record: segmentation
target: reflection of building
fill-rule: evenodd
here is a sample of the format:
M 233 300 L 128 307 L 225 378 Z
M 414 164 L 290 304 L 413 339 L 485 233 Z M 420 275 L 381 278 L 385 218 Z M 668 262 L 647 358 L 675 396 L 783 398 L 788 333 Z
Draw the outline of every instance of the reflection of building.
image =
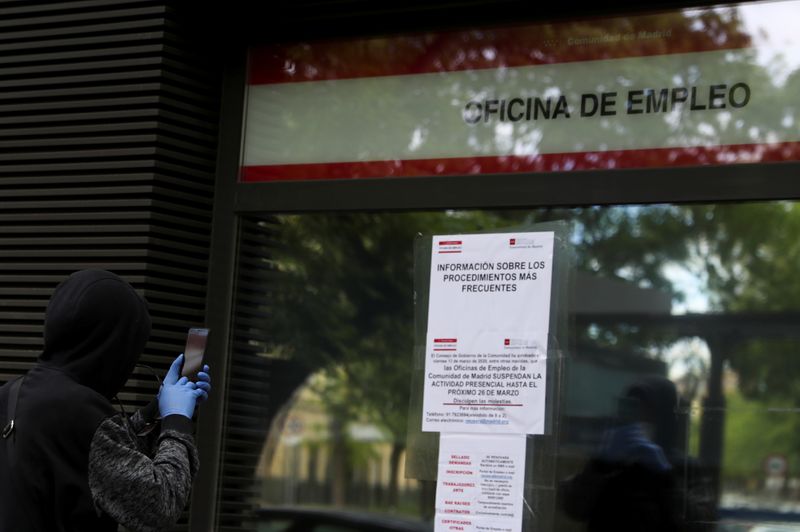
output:
M 664 361 L 640 351 L 629 345 L 609 345 L 602 347 L 593 346 L 592 338 L 586 338 L 576 344 L 573 354 L 566 359 L 564 366 L 565 376 L 560 408 L 561 420 L 559 462 L 560 479 L 577 473 L 582 469 L 588 456 L 597 451 L 606 431 L 619 421 L 621 398 L 630 385 L 647 375 L 667 376 L 667 366 Z M 671 310 L 670 295 L 657 290 L 644 288 L 618 279 L 608 279 L 579 272 L 575 276 L 575 294 L 571 307 L 575 320 L 589 326 L 590 333 L 599 336 L 619 324 L 616 320 L 633 315 L 669 315 Z M 599 325 L 589 325 L 598 320 Z
M 567 360 L 562 412 L 565 417 L 566 433 L 566 445 L 575 444 L 585 448 L 597 445 L 604 428 L 618 416 L 618 401 L 627 387 L 645 375 L 666 375 L 667 369 L 664 361 L 634 352 L 628 346 L 598 348 L 585 341 L 576 346 L 575 353 Z M 612 325 L 615 316 L 643 315 L 669 315 L 671 310 L 671 299 L 669 294 L 657 290 L 642 288 L 618 279 L 609 279 L 578 272 L 576 276 L 573 302 L 571 308 L 578 321 L 584 316 L 605 317 Z
M 325 406 L 325 398 L 315 392 L 313 383 L 326 377 L 314 374 L 296 393 L 273 423 L 268 437 L 263 447 L 256 475 L 262 486 L 262 500 L 264 504 L 294 503 L 351 505 L 363 508 L 379 508 L 395 510 L 398 503 L 416 494 L 417 482 L 402 475 L 405 468 L 405 452 L 397 464 L 399 475 L 395 481 L 392 472 L 393 440 L 376 425 L 356 419 L 338 420 Z M 335 486 L 344 479 L 337 478 L 337 466 L 346 461 L 347 478 L 345 486 Z M 392 481 L 397 482 L 398 502 L 388 501 Z M 334 501 L 336 489 L 343 489 L 342 500 Z
M 566 431 L 564 445 L 580 445 L 583 451 L 594 448 L 599 444 L 602 433 L 619 416 L 619 400 L 628 387 L 645 375 L 666 375 L 666 365 L 661 361 L 647 358 L 624 352 L 581 350 L 574 358 L 567 363 L 566 394 L 562 407 Z

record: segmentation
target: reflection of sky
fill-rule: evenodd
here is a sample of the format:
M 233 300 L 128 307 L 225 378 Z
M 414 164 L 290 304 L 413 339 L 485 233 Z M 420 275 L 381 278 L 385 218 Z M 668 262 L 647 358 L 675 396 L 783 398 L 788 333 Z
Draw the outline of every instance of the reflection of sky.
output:
M 672 263 L 664 266 L 663 271 L 664 275 L 672 284 L 678 292 L 684 294 L 684 301 L 678 302 L 673 302 L 672 309 L 672 314 L 698 313 L 703 313 L 709 311 L 709 303 L 708 298 L 703 291 L 702 281 L 695 275 L 691 273 L 685 268 L 676 264 Z
M 703 371 L 701 368 L 705 365 L 706 369 L 710 364 L 710 353 L 706 343 L 702 340 L 698 338 L 686 338 L 678 341 L 671 345 L 663 354 L 663 359 L 668 363 L 668 377 L 674 380 L 678 380 L 684 377 L 689 373 L 694 373 L 702 375 Z
M 800 69 L 800 38 L 796 23 L 800 16 L 800 2 L 793 0 L 783 1 L 749 2 L 737 5 L 746 30 L 752 37 L 759 63 L 768 66 L 775 82 L 781 85 L 791 73 Z M 685 301 L 673 303 L 672 314 L 701 313 L 710 311 L 708 297 L 703 291 L 702 280 L 677 264 L 669 264 L 664 267 L 664 274 L 673 284 L 677 290 L 685 295 Z M 688 14 L 696 10 L 687 10 Z
M 774 66 L 770 70 L 776 82 L 783 83 L 788 75 L 800 67 L 800 39 L 798 35 L 796 22 L 800 16 L 800 4 L 796 1 L 777 1 L 775 2 L 756 2 L 746 3 L 738 6 L 745 27 L 753 38 L 753 42 L 758 52 L 759 63 Z

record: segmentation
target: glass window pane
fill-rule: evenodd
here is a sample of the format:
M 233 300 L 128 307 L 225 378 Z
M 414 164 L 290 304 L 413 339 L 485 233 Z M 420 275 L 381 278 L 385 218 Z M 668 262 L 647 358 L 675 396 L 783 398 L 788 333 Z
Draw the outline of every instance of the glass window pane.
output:
M 606 17 L 587 17 L 542 23 L 521 21 L 505 27 L 471 27 L 461 30 L 274 44 L 251 47 L 241 177 L 243 182 L 306 179 L 343 179 L 380 177 L 551 172 L 582 170 L 740 164 L 798 160 L 797 100 L 800 41 L 792 23 L 800 13 L 797 1 L 763 1 Z
M 595 530 L 614 525 L 676 530 L 738 529 L 756 524 L 785 528 L 800 523 L 800 326 L 800 283 L 796 272 L 800 263 L 800 204 L 793 201 L 733 204 L 625 206 L 528 210 L 309 214 L 243 218 L 240 250 L 230 422 L 244 427 L 225 436 L 228 451 L 250 441 L 258 458 L 238 467 L 256 489 L 257 505 L 326 508 L 379 522 L 387 515 L 428 531 L 434 512 L 435 481 L 407 469 L 414 340 L 414 240 L 418 234 L 454 234 L 504 229 L 560 219 L 569 223 L 574 259 L 570 282 L 568 341 L 554 361 L 563 370 L 561 382 L 548 391 L 557 404 L 557 421 L 551 434 L 528 438 L 523 530 Z

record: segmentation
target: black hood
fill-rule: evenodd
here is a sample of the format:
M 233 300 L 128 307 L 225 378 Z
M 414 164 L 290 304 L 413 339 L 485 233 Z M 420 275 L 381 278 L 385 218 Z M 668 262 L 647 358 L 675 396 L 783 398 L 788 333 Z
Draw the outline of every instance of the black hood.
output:
M 125 281 L 113 273 L 102 270 L 82 270 L 71 275 L 57 287 L 48 305 L 45 318 L 44 349 L 39 360 L 43 365 L 63 370 L 79 383 L 93 389 L 109 399 L 118 393 L 132 372 L 150 335 L 151 321 L 145 300 Z
M 626 395 L 639 400 L 644 408 L 644 419 L 654 425 L 655 430 L 654 439 L 655 443 L 659 444 L 668 456 L 675 451 L 676 441 L 679 431 L 678 416 L 679 398 L 675 384 L 670 379 L 660 376 L 649 376 L 643 378 L 630 387 Z

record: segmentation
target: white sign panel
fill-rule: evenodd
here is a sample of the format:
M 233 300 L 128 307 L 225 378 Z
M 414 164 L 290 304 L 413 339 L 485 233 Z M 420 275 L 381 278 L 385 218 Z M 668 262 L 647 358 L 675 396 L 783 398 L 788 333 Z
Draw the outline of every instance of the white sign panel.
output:
M 433 240 L 422 427 L 422 431 L 457 432 L 482 432 L 516 434 L 544 434 L 547 358 L 554 236 L 553 232 L 515 233 L 435 236 Z
M 245 123 L 240 179 L 244 182 L 260 181 L 483 174 L 750 163 L 800 159 L 800 129 L 790 117 L 798 115 L 797 91 L 790 82 L 800 66 L 800 35 L 789 22 L 800 17 L 800 1 L 740 2 L 729 6 L 736 23 L 714 6 L 611 18 L 461 30 L 315 42 L 276 43 L 249 49 Z M 727 29 L 724 39 L 702 28 L 716 23 Z
M 522 506 L 525 463 L 525 435 L 490 436 L 486 435 L 441 434 L 440 441 L 436 503 L 435 532 L 453 531 L 482 532 L 520 532 L 522 523 Z
M 719 127 L 700 134 L 697 121 L 716 122 L 723 113 L 744 124 L 760 124 L 774 105 L 752 79 L 752 64 L 727 60 L 730 50 L 627 58 L 602 61 L 575 62 L 458 72 L 249 86 L 243 160 L 244 166 L 322 162 L 440 159 L 461 157 L 533 156 L 558 153 L 745 144 L 754 142 L 748 127 Z M 798 129 L 774 127 L 775 142 L 800 140 Z M 685 78 L 690 71 L 695 84 L 676 86 L 674 78 Z

